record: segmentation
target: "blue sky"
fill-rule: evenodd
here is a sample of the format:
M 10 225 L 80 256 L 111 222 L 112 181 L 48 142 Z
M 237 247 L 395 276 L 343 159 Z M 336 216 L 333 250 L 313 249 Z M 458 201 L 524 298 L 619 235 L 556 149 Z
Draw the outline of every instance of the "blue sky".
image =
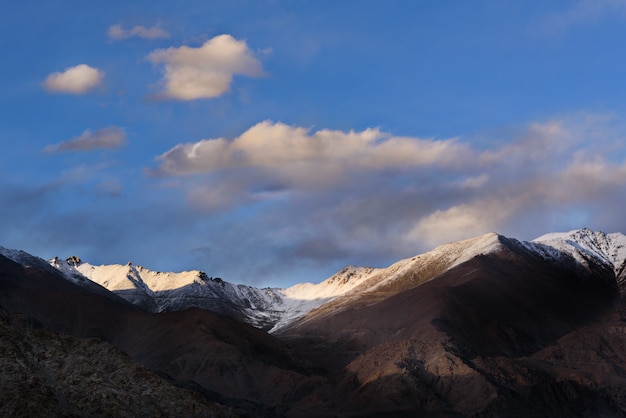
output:
M 0 18 L 1 87 L 0 106 L 0 198 L 0 245 L 47 257 L 77 255 L 93 264 L 134 262 L 155 270 L 199 269 L 233 282 L 282 287 L 301 281 L 321 281 L 347 264 L 383 266 L 445 243 L 493 231 L 523 239 L 585 226 L 610 232 L 626 232 L 623 209 L 626 198 L 626 63 L 623 45 L 626 38 L 626 0 L 524 1 L 226 1 L 43 2 L 5 1 Z

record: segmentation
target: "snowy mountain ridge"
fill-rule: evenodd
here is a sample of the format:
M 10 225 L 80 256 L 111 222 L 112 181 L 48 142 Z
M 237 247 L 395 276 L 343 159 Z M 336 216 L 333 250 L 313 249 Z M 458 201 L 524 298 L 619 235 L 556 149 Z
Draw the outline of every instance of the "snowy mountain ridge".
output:
M 384 278 L 370 288 L 371 291 L 380 290 L 391 286 L 402 277 L 404 277 L 410 270 L 413 276 L 423 273 L 432 273 L 424 276 L 432 276 L 433 269 L 437 270 L 441 273 L 454 267 L 476 256 L 494 252 L 501 248 L 502 245 L 499 239 L 499 235 L 495 233 L 488 233 L 477 237 L 461 241 L 453 242 L 441 245 L 432 250 L 422 254 L 396 262 L 385 270 Z M 414 283 L 417 285 L 422 283 Z
M 175 311 L 195 307 L 212 310 L 235 317 L 242 314 L 241 319 L 258 327 L 276 331 L 324 304 L 339 297 L 383 290 L 405 275 L 408 270 L 424 268 L 432 270 L 432 263 L 439 264 L 444 271 L 477 255 L 493 251 L 500 245 L 497 234 L 490 233 L 473 239 L 445 244 L 427 253 L 400 261 L 387 268 L 380 268 L 348 266 L 320 283 L 299 283 L 288 288 L 261 288 L 240 284 L 234 284 L 218 278 L 213 278 L 198 270 L 179 272 L 156 272 L 141 266 L 116 264 L 95 266 L 85 262 L 51 260 L 51 264 L 71 280 L 81 283 L 86 278 L 104 287 L 131 302 L 153 312 Z
M 23 265 L 53 268 L 68 279 L 82 286 L 97 284 L 132 303 L 152 312 L 174 311 L 194 307 L 216 311 L 270 331 L 276 331 L 328 302 L 341 298 L 351 298 L 366 294 L 391 292 L 417 286 L 456 266 L 477 256 L 501 251 L 505 238 L 493 232 L 471 239 L 445 244 L 425 253 L 401 260 L 386 268 L 348 266 L 320 283 L 300 283 L 288 288 L 258 288 L 246 285 L 230 283 L 219 278 L 213 278 L 198 270 L 179 272 L 159 272 L 131 264 L 93 265 L 71 257 L 66 260 L 53 259 L 48 262 L 22 251 L 0 248 L 1 254 Z M 546 259 L 551 259 L 558 263 L 566 257 L 572 258 L 583 268 L 590 269 L 589 262 L 598 263 L 613 271 L 618 284 L 626 283 L 626 236 L 620 233 L 607 234 L 584 228 L 567 232 L 545 234 L 532 241 L 511 240 Z
M 144 267 L 130 263 L 123 265 L 118 264 L 97 266 L 86 262 L 74 263 L 61 262 L 52 260 L 51 264 L 62 272 L 69 279 L 74 281 L 86 278 L 106 288 L 133 303 L 147 310 L 154 312 L 174 311 L 194 307 L 212 310 L 247 321 L 260 328 L 267 328 L 285 314 L 299 316 L 301 305 L 293 302 L 278 289 L 266 288 L 262 289 L 242 284 L 232 284 L 221 279 L 209 277 L 202 271 L 197 270 L 178 272 L 167 272 L 153 271 Z M 305 306 L 306 311 L 311 307 Z

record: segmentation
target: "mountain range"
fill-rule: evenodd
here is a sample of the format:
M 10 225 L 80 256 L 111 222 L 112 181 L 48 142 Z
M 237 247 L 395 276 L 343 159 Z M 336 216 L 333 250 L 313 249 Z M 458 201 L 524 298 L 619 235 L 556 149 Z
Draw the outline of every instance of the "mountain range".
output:
M 318 284 L 305 283 L 286 288 L 258 288 L 228 282 L 199 271 L 177 273 L 157 272 L 132 264 L 95 266 L 76 258 L 44 260 L 21 251 L 0 248 L 0 306 L 12 350 L 0 350 L 0 359 L 7 364 L 23 364 L 20 372 L 40 383 L 16 390 L 3 366 L 0 381 L 0 399 L 13 399 L 0 407 L 3 417 L 33 410 L 29 399 L 44 399 L 53 415 L 87 415 L 73 390 L 81 379 L 104 375 L 102 369 L 113 365 L 134 371 L 131 376 L 91 387 L 106 391 L 88 403 L 119 416 L 132 416 L 110 393 L 121 393 L 124 382 L 140 380 L 150 394 L 171 390 L 172 395 L 149 398 L 128 392 L 124 405 L 134 402 L 138 411 L 161 410 L 164 416 L 180 416 L 180 405 L 194 405 L 185 415 L 208 416 L 547 416 L 626 416 L 626 235 L 581 229 L 562 233 L 550 233 L 529 242 L 491 233 L 468 240 L 450 243 L 383 268 L 349 266 Z M 79 364 L 86 371 L 69 383 L 61 368 L 36 360 L 85 358 L 86 346 L 98 357 Z M 44 345 L 66 348 L 40 354 Z

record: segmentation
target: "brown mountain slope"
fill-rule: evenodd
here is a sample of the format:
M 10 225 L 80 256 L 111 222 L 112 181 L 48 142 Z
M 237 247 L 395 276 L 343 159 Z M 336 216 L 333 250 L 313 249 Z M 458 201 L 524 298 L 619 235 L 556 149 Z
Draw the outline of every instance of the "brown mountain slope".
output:
M 294 346 L 299 353 L 330 371 L 332 379 L 296 404 L 292 412 L 294 416 L 331 414 L 337 411 L 350 415 L 372 416 L 405 414 L 510 416 L 581 416 L 600 414 L 619 416 L 626 413 L 623 395 L 626 385 L 622 371 L 626 365 L 624 340 L 618 337 L 623 330 L 622 304 L 612 272 L 605 269 L 582 270 L 567 262 L 556 265 L 501 237 L 502 247 L 496 251 L 475 257 L 413 287 L 403 285 L 401 291 L 355 296 L 334 309 L 322 307 L 282 332 L 280 336 Z M 591 375 L 588 371 L 598 362 L 603 362 L 606 374 Z M 549 356 L 552 347 L 558 347 L 568 354 Z M 599 338 L 607 329 L 612 331 L 612 340 Z M 579 362 L 559 363 L 573 355 Z M 575 351 L 584 346 L 584 355 Z

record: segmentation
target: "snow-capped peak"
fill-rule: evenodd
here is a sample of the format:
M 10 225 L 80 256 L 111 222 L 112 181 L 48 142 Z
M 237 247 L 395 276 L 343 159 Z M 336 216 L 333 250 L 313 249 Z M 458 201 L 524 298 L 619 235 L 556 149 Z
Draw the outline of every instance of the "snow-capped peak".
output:
M 563 253 L 569 254 L 582 264 L 586 266 L 586 260 L 590 257 L 611 268 L 615 273 L 616 277 L 621 278 L 626 272 L 626 236 L 621 233 L 613 233 L 607 234 L 601 231 L 594 231 L 586 228 L 565 232 L 544 234 L 531 242 L 542 244 L 553 248 Z

